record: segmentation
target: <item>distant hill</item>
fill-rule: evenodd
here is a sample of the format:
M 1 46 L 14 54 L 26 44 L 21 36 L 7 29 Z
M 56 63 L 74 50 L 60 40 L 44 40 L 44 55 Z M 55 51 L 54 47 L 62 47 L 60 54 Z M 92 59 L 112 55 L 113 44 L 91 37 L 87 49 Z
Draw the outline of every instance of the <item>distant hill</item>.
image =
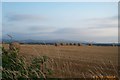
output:
M 2 42 L 6 43 L 10 43 L 16 41 L 22 44 L 49 44 L 53 45 L 55 43 L 80 43 L 84 45 L 93 44 L 91 45 L 100 46 L 113 46 L 113 44 L 117 46 L 120 46 L 120 43 L 103 43 L 89 42 L 82 41 L 68 40 L 59 40 L 61 39 L 57 40 L 34 40 L 30 39 L 24 40 L 14 40 L 6 39 L 2 39 Z
M 22 43 L 62 43 L 60 42 L 65 43 L 85 43 L 87 42 L 79 41 L 67 40 L 59 40 L 61 39 L 57 40 L 34 40 L 30 39 L 24 40 L 14 40 L 6 39 L 2 39 L 2 41 L 8 43 L 16 41 Z

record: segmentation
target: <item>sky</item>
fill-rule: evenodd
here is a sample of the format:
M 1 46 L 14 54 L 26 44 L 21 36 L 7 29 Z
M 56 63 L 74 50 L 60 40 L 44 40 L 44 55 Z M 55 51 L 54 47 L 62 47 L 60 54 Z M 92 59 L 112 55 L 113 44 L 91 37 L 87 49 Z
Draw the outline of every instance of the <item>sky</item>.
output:
M 9 38 L 7 35 L 7 34 L 12 35 L 14 39 L 19 40 L 33 39 L 34 40 L 74 40 L 78 41 L 97 42 L 110 42 L 115 43 L 113 42 L 118 42 L 118 3 L 116 2 L 3 2 L 2 5 L 2 33 L 3 39 L 7 39 Z
M 0 0 L 3 2 L 119 2 L 119 0 Z

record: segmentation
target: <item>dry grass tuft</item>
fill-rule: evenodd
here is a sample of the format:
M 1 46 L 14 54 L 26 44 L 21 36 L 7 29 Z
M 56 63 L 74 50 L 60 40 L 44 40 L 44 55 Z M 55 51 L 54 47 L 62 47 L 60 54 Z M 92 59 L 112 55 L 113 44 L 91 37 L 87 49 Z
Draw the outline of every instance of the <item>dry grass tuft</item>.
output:
M 10 50 L 14 50 L 15 49 L 20 50 L 20 44 L 17 42 L 12 42 L 11 44 L 10 42 L 9 48 Z

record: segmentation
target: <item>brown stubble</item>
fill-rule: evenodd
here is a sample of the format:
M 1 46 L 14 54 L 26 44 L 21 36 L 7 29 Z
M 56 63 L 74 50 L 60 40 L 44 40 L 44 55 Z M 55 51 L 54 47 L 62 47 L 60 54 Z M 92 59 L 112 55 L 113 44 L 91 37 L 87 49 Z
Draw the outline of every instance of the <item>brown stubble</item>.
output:
M 21 45 L 20 53 L 19 55 L 25 56 L 28 62 L 30 59 L 31 58 L 39 55 L 41 56 L 45 55 L 49 57 L 50 57 L 50 59 L 48 67 L 51 67 L 52 71 L 53 69 L 53 74 L 50 76 L 48 77 L 62 78 L 66 77 L 67 78 L 78 78 L 82 77 L 83 78 L 92 77 L 96 75 L 97 76 L 101 76 L 101 74 L 106 75 L 117 75 L 116 70 L 117 70 L 118 62 L 118 47 L 106 46 L 108 47 L 102 46 L 63 46 L 45 45 L 35 45 L 23 44 L 25 45 Z M 8 48 L 7 45 L 8 44 L 4 45 L 6 49 Z

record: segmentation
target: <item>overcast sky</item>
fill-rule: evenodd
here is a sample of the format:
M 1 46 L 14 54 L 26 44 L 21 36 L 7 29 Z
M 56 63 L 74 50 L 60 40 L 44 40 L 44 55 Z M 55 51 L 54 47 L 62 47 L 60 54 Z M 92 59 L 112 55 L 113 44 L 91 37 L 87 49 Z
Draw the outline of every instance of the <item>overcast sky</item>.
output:
M 9 2 L 5 3 L 5 1 L 2 5 L 2 23 L 3 29 L 2 34 L 3 32 L 3 38 L 8 38 L 6 34 L 10 34 L 10 35 L 14 36 L 14 39 L 21 40 L 29 39 L 38 40 L 51 40 L 58 39 L 83 41 L 94 42 L 117 42 L 118 40 L 118 22 L 117 18 L 118 14 L 118 3 L 116 2 L 78 2 L 80 3 L 74 2 L 28 2 Z

